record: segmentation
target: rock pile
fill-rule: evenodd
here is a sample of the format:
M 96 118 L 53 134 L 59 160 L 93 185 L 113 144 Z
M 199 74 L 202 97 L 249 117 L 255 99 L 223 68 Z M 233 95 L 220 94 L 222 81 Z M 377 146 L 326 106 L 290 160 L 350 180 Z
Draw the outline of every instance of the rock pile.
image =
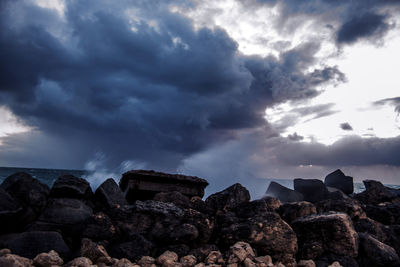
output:
M 400 266 L 400 192 L 386 187 L 375 181 L 365 181 L 366 191 L 359 194 L 353 194 L 352 178 L 338 171 L 328 175 L 324 182 L 317 180 L 295 179 L 295 191 L 272 182 L 266 193 L 274 195 L 251 201 L 249 191 L 239 183 L 202 200 L 207 181 L 196 177 L 166 174 L 150 171 L 132 171 L 124 174 L 119 185 L 112 179 L 107 179 L 94 193 L 85 180 L 71 175 L 59 177 L 51 189 L 25 173 L 17 173 L 7 178 L 0 187 L 0 266 L 83 266 L 105 266 L 184 267 L 227 266 L 231 267 L 302 266 L 346 266 Z

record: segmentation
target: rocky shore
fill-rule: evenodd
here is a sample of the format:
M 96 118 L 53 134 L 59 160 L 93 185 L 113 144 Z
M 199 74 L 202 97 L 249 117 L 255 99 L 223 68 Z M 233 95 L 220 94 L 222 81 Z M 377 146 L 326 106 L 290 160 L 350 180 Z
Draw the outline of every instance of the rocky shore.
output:
M 99 266 L 128 267 L 135 266 L 154 267 L 158 266 L 195 267 L 210 266 L 249 267 L 284 266 L 291 267 L 386 266 L 400 266 L 400 191 L 386 187 L 377 181 L 364 180 L 366 190 L 358 194 L 353 194 L 353 178 L 338 170 L 328 175 L 324 181 L 312 179 L 294 179 L 294 191 L 272 181 L 264 198 L 250 201 L 250 193 L 242 185 L 236 184 L 203 200 L 204 190 L 208 183 L 202 178 L 139 170 L 125 173 L 118 184 L 112 179 L 107 179 L 94 193 L 86 180 L 70 175 L 60 176 L 51 189 L 26 173 L 17 173 L 6 178 L 0 187 L 0 267 L 32 266 L 43 267 L 67 266 L 74 267 Z

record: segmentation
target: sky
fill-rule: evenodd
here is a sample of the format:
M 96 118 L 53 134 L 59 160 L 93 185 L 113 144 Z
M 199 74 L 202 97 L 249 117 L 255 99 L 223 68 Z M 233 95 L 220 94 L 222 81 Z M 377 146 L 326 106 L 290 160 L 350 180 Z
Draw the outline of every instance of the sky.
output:
M 394 0 L 310 0 L 225 0 L 221 1 L 179 0 L 160 1 L 54 0 L 0 0 L 0 166 L 6 166 L 101 170 L 102 175 L 138 168 L 200 176 L 209 180 L 211 192 L 238 182 L 254 188 L 254 181 L 265 178 L 291 179 L 296 177 L 322 179 L 329 173 L 339 168 L 356 180 L 377 179 L 386 183 L 400 184 L 400 53 L 400 1 Z

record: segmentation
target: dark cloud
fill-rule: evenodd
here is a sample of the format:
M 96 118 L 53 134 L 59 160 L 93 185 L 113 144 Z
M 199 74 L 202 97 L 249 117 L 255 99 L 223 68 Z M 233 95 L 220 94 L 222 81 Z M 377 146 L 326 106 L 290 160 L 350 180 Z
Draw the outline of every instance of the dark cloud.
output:
M 347 122 L 343 122 L 345 123 L 341 123 L 340 126 L 341 129 L 347 131 L 352 131 L 353 129 L 353 127 Z
M 293 141 L 300 141 L 304 139 L 304 137 L 300 135 L 296 134 L 298 133 L 296 131 L 295 133 L 291 134 L 288 135 L 288 138 Z
M 373 103 L 375 105 L 383 105 L 387 104 L 395 106 L 395 111 L 400 114 L 400 97 L 395 97 L 393 98 L 389 98 L 380 100 Z
M 320 47 L 315 43 L 302 44 L 278 57 L 245 56 L 239 53 L 237 43 L 222 29 L 194 28 L 191 20 L 169 10 L 168 2 L 162 3 L 151 1 L 140 2 L 122 1 L 112 4 L 108 1 L 65 1 L 65 15 L 62 19 L 55 10 L 42 8 L 24 1 L 10 1 L 0 12 L 0 72 L 0 105 L 6 105 L 28 125 L 35 128 L 36 132 L 2 138 L 1 165 L 15 163 L 52 166 L 57 165 L 54 161 L 59 155 L 64 166 L 81 168 L 87 159 L 101 150 L 108 156 L 109 164 L 117 164 L 128 159 L 144 162 L 150 168 L 173 172 L 183 159 L 215 144 L 236 138 L 238 131 L 267 126 L 264 116 L 266 106 L 282 101 L 307 99 L 318 94 L 316 87 L 326 83 L 341 82 L 344 76 L 337 68 L 328 66 L 311 71 L 305 71 L 315 60 L 314 55 Z M 35 161 L 27 160 L 33 154 L 37 155 Z M 50 144 L 52 149 L 39 149 Z M 32 144 L 18 140 L 27 140 L 32 139 Z
M 373 36 L 382 36 L 387 32 L 389 28 L 389 24 L 386 22 L 387 16 L 373 13 L 366 13 L 354 17 L 349 20 L 342 25 L 338 31 L 337 36 L 337 41 L 340 43 L 345 43 L 349 44 L 353 43 L 362 38 Z

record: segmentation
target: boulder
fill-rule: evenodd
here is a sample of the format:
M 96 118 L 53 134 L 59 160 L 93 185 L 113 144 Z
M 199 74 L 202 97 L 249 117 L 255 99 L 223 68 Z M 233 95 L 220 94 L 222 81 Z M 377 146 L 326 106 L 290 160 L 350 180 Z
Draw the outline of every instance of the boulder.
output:
M 196 257 L 192 255 L 187 255 L 185 256 L 180 259 L 180 263 L 182 264 L 182 267 L 192 267 L 196 265 L 197 261 Z
M 62 267 L 92 267 L 93 262 L 89 259 L 85 257 L 78 257 L 69 262 L 65 265 Z
M 317 212 L 315 205 L 309 202 L 303 201 L 299 202 L 297 202 L 287 203 L 283 204 L 278 210 L 278 212 L 283 220 L 290 224 L 291 222 L 300 217 L 316 214 Z
M 318 212 L 320 213 L 332 211 L 341 212 L 348 214 L 351 218 L 352 220 L 356 220 L 367 217 L 362 207 L 362 204 L 356 200 L 354 199 L 348 198 L 346 199 L 339 199 L 335 200 L 333 199 L 329 199 L 321 201 L 316 204 Z
M 54 250 L 64 257 L 68 256 L 69 250 L 68 246 L 65 243 L 62 236 L 57 232 L 33 231 L 31 232 L 26 232 L 15 234 L 11 234 L 0 237 L 0 247 L 5 247 L 9 248 L 12 252 L 18 255 L 29 258 L 34 258 L 37 254 L 42 253 L 46 253 L 50 251 L 50 250 Z
M 22 208 L 18 201 L 12 197 L 2 188 L 0 188 L 0 234 L 2 233 L 6 233 L 14 230 L 18 228 L 18 227 L 19 226 L 14 224 L 18 221 L 19 214 L 22 212 Z
M 354 196 L 355 198 L 364 204 L 367 204 L 376 205 L 380 203 L 393 201 L 392 200 L 396 197 L 396 194 L 394 193 L 382 184 L 381 182 L 372 180 L 364 180 L 363 182 L 366 188 L 366 190 Z
M 266 212 L 273 212 L 274 210 L 269 206 L 268 206 L 267 202 L 262 199 L 260 200 L 255 200 L 250 202 L 246 202 L 241 204 L 234 209 L 235 214 L 239 217 L 243 217 L 245 218 L 254 216 L 258 214 L 262 214 Z
M 220 222 L 222 228 L 219 230 L 219 243 L 222 248 L 231 246 L 240 240 L 248 243 L 258 252 L 258 255 L 269 255 L 276 261 L 281 261 L 287 266 L 295 266 L 294 256 L 297 251 L 297 240 L 296 235 L 290 226 L 280 218 L 278 214 L 271 212 L 265 212 L 262 216 L 260 215 L 248 218 L 237 218 L 235 219 L 228 217 L 230 221 L 224 222 Z
M 370 204 L 365 205 L 365 211 L 367 216 L 375 220 L 387 225 L 400 224 L 400 203 L 398 202 L 393 203 L 389 202 L 384 202 L 386 203 L 381 203 L 378 205 L 368 205 Z
M 298 179 L 294 179 L 294 187 L 295 191 L 299 192 L 304 196 L 304 200 L 310 202 L 314 203 L 328 198 L 329 197 L 329 193 L 326 187 L 322 181 L 317 179 L 306 179 L 296 178 Z
M 305 259 L 315 259 L 325 253 L 333 253 L 344 256 L 356 257 L 358 250 L 358 234 L 354 229 L 350 217 L 344 213 L 329 213 L 325 214 L 312 215 L 305 217 L 301 217 L 292 222 L 292 226 L 298 238 L 299 250 L 298 257 Z
M 98 202 L 104 207 L 108 210 L 111 209 L 118 208 L 120 207 L 128 204 L 123 193 L 117 184 L 114 179 L 110 178 L 105 181 L 96 189 L 95 193 L 95 197 Z
M 268 208 L 269 211 L 276 211 L 282 205 L 281 201 L 277 198 L 270 196 L 264 196 L 262 199 L 266 204 Z
M 191 208 L 192 206 L 191 200 L 186 196 L 179 192 L 175 191 L 173 192 L 162 192 L 158 193 L 154 196 L 153 200 L 158 201 L 169 203 L 172 203 L 179 207 L 184 208 Z
M 212 250 L 213 251 L 217 251 L 220 249 L 215 245 L 205 244 L 201 246 L 191 250 L 189 253 L 191 255 L 195 256 L 198 262 L 203 262 Z
M 76 199 L 60 198 L 53 199 L 49 199 L 48 204 L 42 213 L 39 217 L 37 222 L 31 226 L 30 230 L 53 230 L 62 231 L 64 235 L 73 236 L 79 236 L 85 228 L 88 221 L 91 217 L 93 213 L 92 209 L 84 204 L 82 201 Z
M 130 240 L 119 244 L 114 244 L 111 248 L 109 252 L 112 257 L 120 259 L 125 258 L 131 261 L 135 261 L 139 260 L 143 256 L 149 256 L 154 248 L 154 244 L 139 234 L 129 236 Z
M 164 266 L 171 266 L 178 261 L 178 256 L 175 252 L 169 251 L 165 251 L 164 253 L 159 256 L 156 260 L 159 265 Z
M 50 252 L 46 253 L 41 253 L 36 256 L 33 260 L 33 264 L 38 267 L 46 267 L 59 266 L 63 265 L 64 261 L 63 260 L 56 251 L 52 250 Z
M 326 186 L 336 188 L 340 190 L 346 194 L 352 194 L 354 190 L 353 177 L 347 176 L 339 169 L 327 175 L 324 182 Z
M 231 246 L 229 250 L 229 255 L 228 262 L 229 264 L 236 263 L 241 263 L 247 258 L 252 260 L 255 258 L 255 254 L 252 248 L 248 243 L 240 241 Z
M 398 255 L 395 250 L 391 247 L 379 241 L 370 235 L 364 233 L 360 233 L 359 236 L 360 240 L 359 261 L 361 266 L 382 267 L 391 267 L 400 266 L 400 259 Z
M 285 203 L 290 202 L 295 202 L 302 201 L 304 197 L 303 196 L 302 194 L 286 187 L 281 185 L 280 184 L 273 181 L 272 181 L 269 186 L 266 192 L 266 196 L 271 196 L 276 198 Z
M 5 267 L 32 267 L 32 260 L 18 255 L 10 254 L 6 254 L 8 255 L 1 256 L 0 259 L 0 266 Z
M 72 175 L 61 175 L 55 182 L 50 192 L 50 196 L 54 198 L 67 198 L 86 199 L 90 199 L 93 194 L 91 190 L 90 185 L 85 179 L 76 177 Z
M 248 190 L 240 184 L 237 183 L 233 185 L 220 192 L 215 193 L 209 196 L 205 201 L 207 205 L 211 207 L 215 211 L 225 211 L 236 208 L 238 206 L 243 203 L 250 202 L 250 194 Z
M 83 238 L 81 242 L 80 254 L 83 257 L 89 258 L 93 263 L 97 263 L 100 258 L 108 258 L 110 257 L 104 247 L 105 246 L 95 243 L 89 239 L 85 238 Z
M 40 213 L 45 206 L 47 202 L 47 198 L 50 190 L 48 186 L 42 183 L 35 179 L 31 175 L 24 173 L 16 173 L 6 178 L 2 184 L 1 187 L 6 191 L 13 197 L 21 202 L 25 206 L 31 207 L 35 212 L 36 214 Z
M 86 228 L 83 232 L 82 237 L 85 237 L 95 241 L 104 241 L 102 240 L 112 241 L 117 240 L 120 235 L 119 228 L 115 226 L 111 220 L 108 215 L 102 212 L 99 212 L 94 214 L 88 219 Z
M 206 180 L 193 176 L 188 176 L 176 174 L 170 174 L 152 171 L 142 170 L 136 170 L 124 173 L 120 181 L 120 187 L 129 203 L 132 203 L 136 200 L 145 200 L 152 199 L 157 193 L 164 192 L 170 192 L 177 191 L 189 197 L 197 196 L 202 197 L 204 196 L 204 190 L 208 183 Z
M 219 265 L 225 264 L 225 262 L 223 258 L 223 256 L 220 251 L 211 251 L 207 257 L 206 256 L 205 262 L 207 265 L 214 264 L 221 264 Z

